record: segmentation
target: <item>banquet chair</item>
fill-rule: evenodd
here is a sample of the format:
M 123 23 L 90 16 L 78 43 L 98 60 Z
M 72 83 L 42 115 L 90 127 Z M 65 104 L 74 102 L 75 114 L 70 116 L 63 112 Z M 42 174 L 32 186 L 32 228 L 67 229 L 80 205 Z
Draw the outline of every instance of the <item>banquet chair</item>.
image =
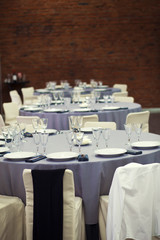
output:
M 23 202 L 17 197 L 10 196 L 0 195 L 0 239 L 3 240 L 25 240 L 25 208 Z
M 17 116 L 16 120 L 17 118 L 17 123 L 21 124 L 21 123 L 25 124 L 26 128 L 25 129 L 26 132 L 30 132 L 30 133 L 34 132 L 34 129 L 32 124 L 32 120 L 35 119 L 40 119 L 40 117 L 38 116 Z
M 133 103 L 134 102 L 134 98 L 130 96 L 125 96 L 127 97 L 123 96 L 114 96 L 114 101 L 117 102 L 128 102 Z
M 17 103 L 13 102 L 9 102 L 7 103 L 3 103 L 3 106 L 5 118 L 5 124 L 9 125 L 17 122 L 17 120 L 16 119 L 19 114 L 19 109 Z
M 93 115 L 77 116 L 70 116 L 69 119 L 69 129 L 73 128 L 71 126 L 71 122 L 77 122 L 76 121 L 77 117 L 81 117 L 82 119 L 82 126 L 80 127 L 84 127 L 85 123 L 88 122 L 98 122 L 99 120 L 98 115 L 97 114 L 93 114 Z M 75 123 L 74 126 L 76 128 L 78 128 L 78 123 Z M 70 120 L 71 118 L 71 121 Z
M 113 88 L 118 88 L 122 90 L 120 91 L 127 91 L 127 84 L 115 84 L 114 83 Z
M 79 197 L 75 197 L 75 191 L 73 173 L 71 170 L 67 169 L 64 170 L 63 181 L 63 218 L 63 240 L 85 240 L 84 220 L 84 216 L 82 204 L 82 199 Z M 35 223 L 33 220 L 33 213 L 35 217 L 35 201 L 33 201 L 33 199 L 35 195 L 35 188 L 33 174 L 30 169 L 24 169 L 23 174 L 23 178 L 26 194 L 26 240 L 32 240 L 33 238 L 34 225 Z M 41 211 L 44 209 L 42 213 L 46 219 L 48 217 L 46 209 L 46 208 L 45 204 Z M 46 188 L 46 185 L 43 185 L 43 188 L 40 188 L 41 194 L 44 195 L 44 188 Z M 41 174 L 45 171 L 48 177 L 47 170 L 38 170 L 40 175 Z M 44 177 L 43 178 L 43 184 L 44 184 L 46 177 L 44 174 L 40 176 Z M 54 197 L 53 197 L 50 204 L 53 209 L 52 203 L 54 200 L 54 204 L 55 202 Z M 50 195 L 51 194 L 52 184 L 49 189 L 51 190 L 47 193 Z M 49 171 L 53 173 L 58 170 L 49 170 Z M 59 190 L 57 189 L 58 190 L 56 196 L 59 197 Z M 45 230 L 43 229 L 42 231 L 44 235 L 46 234 Z M 45 198 L 48 198 L 47 194 Z M 57 221 L 59 220 L 56 217 Z M 49 182 L 51 182 L 50 179 Z M 58 187 L 59 189 L 59 184 Z
M 39 98 L 37 97 L 39 96 L 34 96 L 34 88 L 32 87 L 27 87 L 25 88 L 21 88 L 22 93 L 23 97 L 23 104 L 31 104 L 37 102 Z
M 143 165 L 138 163 L 131 163 L 124 166 L 117 168 L 114 174 L 111 187 L 110 189 L 109 196 L 101 196 L 100 199 L 99 215 L 100 231 L 101 240 L 107 240 L 105 239 L 114 240 L 114 239 L 121 240 L 127 240 L 131 239 L 135 240 L 139 239 L 142 240 L 146 240 L 157 239 L 158 236 L 160 236 L 160 211 L 159 207 L 160 201 L 160 194 L 159 190 L 160 186 L 159 178 L 160 172 L 160 164 L 156 163 Z
M 108 128 L 114 130 L 116 130 L 116 123 L 114 122 L 102 122 L 98 121 L 100 122 L 85 122 L 84 127 L 91 127 L 96 128 L 97 127 L 104 128 Z
M 5 125 L 2 115 L 0 113 L 0 128 L 4 126 L 5 126 Z
M 115 92 L 111 95 L 114 97 L 127 97 L 128 96 L 128 92 L 126 91 L 123 91 L 119 92 Z
M 13 102 L 17 103 L 17 104 L 19 108 L 22 106 L 22 101 L 20 96 L 17 91 L 18 90 L 13 90 L 9 92 L 12 103 Z
M 141 123 L 142 125 L 142 131 L 145 132 L 149 132 L 149 122 L 150 112 L 148 111 L 143 111 L 145 112 L 141 112 L 129 113 L 126 118 L 126 124 L 134 124 Z

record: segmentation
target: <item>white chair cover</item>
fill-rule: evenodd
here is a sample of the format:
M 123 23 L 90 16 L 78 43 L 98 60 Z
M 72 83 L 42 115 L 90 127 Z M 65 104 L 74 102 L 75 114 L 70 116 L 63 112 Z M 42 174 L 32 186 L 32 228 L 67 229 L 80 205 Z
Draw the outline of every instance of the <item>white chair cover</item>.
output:
M 149 132 L 149 121 L 150 113 L 149 111 L 145 111 L 143 112 L 129 113 L 126 118 L 126 124 L 142 123 L 143 124 L 142 129 L 142 131 L 147 132 Z
M 118 88 L 122 90 L 120 91 L 127 91 L 127 84 L 115 84 L 114 83 L 113 88 Z
M 25 209 L 24 205 L 21 200 L 17 197 L 12 197 L 8 196 L 0 195 L 0 239 L 3 240 L 25 240 Z
M 3 103 L 3 107 L 5 116 L 5 124 L 9 124 L 16 123 L 17 121 L 16 119 L 19 114 L 19 109 L 17 103 L 13 102 L 9 102 L 7 103 Z
M 95 127 L 108 128 L 114 130 L 116 130 L 116 123 L 114 122 L 85 122 L 84 127 Z
M 73 174 L 72 170 L 66 169 L 64 174 L 63 181 L 63 240 L 85 240 L 84 215 L 82 205 L 82 199 L 79 197 L 75 197 L 75 192 Z M 31 170 L 29 169 L 25 169 L 23 173 L 23 178 L 25 187 L 26 195 L 26 230 L 27 240 L 32 240 L 33 218 L 33 186 Z

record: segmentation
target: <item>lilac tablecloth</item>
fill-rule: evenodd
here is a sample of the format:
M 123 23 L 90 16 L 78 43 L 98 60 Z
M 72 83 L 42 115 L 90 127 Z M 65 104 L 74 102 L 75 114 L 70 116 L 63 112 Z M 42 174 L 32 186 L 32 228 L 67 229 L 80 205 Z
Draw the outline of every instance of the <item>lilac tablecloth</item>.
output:
M 99 111 L 95 112 L 90 112 L 92 111 L 86 112 L 74 112 L 74 109 L 80 108 L 78 104 L 71 104 L 69 108 L 70 111 L 61 113 L 49 112 L 49 113 L 44 111 L 36 112 L 32 112 L 28 111 L 20 110 L 20 115 L 27 116 L 31 116 L 36 115 L 36 116 L 48 118 L 48 128 L 60 130 L 68 130 L 69 126 L 68 117 L 74 115 L 86 115 L 97 114 L 99 118 L 99 121 L 112 121 L 116 122 L 117 126 L 117 129 L 122 130 L 124 129 L 124 122 L 125 124 L 127 114 L 133 112 L 137 112 L 141 111 L 141 105 L 136 103 L 122 103 L 118 102 L 120 103 L 108 104 L 108 106 L 120 107 L 120 109 L 116 110 L 102 110 L 102 108 L 107 105 L 104 103 L 99 103 L 95 104 L 95 109 Z M 54 105 L 51 107 L 59 109 L 65 109 L 65 105 L 61 105 L 55 106 Z
M 147 150 L 143 150 L 143 154 L 139 155 L 131 155 L 125 154 L 119 157 L 105 158 L 107 157 L 96 157 L 94 153 L 95 145 L 94 141 L 93 144 L 82 147 L 82 153 L 88 154 L 89 158 L 89 162 L 78 162 L 77 160 L 67 161 L 65 160 L 61 162 L 52 160 L 53 161 L 49 161 L 45 159 L 35 163 L 26 163 L 22 160 L 23 161 L 5 161 L 2 156 L 0 159 L 0 194 L 15 196 L 20 197 L 25 203 L 25 192 L 23 183 L 22 176 L 23 169 L 27 168 L 32 169 L 48 169 L 67 168 L 71 169 L 74 173 L 75 186 L 76 196 L 82 197 L 84 205 L 85 211 L 85 218 L 86 224 L 96 224 L 98 221 L 98 215 L 99 195 L 107 195 L 109 191 L 115 169 L 120 166 L 122 166 L 131 162 L 136 162 L 140 163 L 145 164 L 156 162 L 160 162 L 160 147 L 153 149 Z M 49 137 L 49 141 L 47 147 L 47 153 L 69 151 L 69 147 L 64 133 L 63 134 L 55 135 Z M 109 142 L 109 147 L 124 148 L 127 138 L 125 131 L 111 131 L 111 136 Z M 142 133 L 141 140 L 152 140 L 160 141 L 160 135 L 151 134 L 147 133 Z M 33 142 L 33 138 L 28 138 L 27 143 L 23 146 L 23 150 L 28 151 L 36 151 L 36 148 Z M 104 141 L 101 135 L 99 148 L 104 148 Z M 134 132 L 131 141 L 137 141 L 137 138 Z M 78 152 L 78 147 L 74 146 L 73 151 Z M 93 141 L 92 134 L 88 134 L 89 138 Z

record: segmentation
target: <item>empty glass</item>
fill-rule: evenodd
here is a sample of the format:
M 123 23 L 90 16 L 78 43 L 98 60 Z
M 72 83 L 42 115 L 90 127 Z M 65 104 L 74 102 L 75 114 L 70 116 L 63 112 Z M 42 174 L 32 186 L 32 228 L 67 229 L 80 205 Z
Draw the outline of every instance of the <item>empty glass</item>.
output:
M 76 119 L 77 124 L 79 131 L 80 131 L 83 124 L 83 117 L 81 116 L 77 116 Z
M 130 148 L 131 142 L 132 126 L 131 124 L 124 124 L 124 127 L 128 138 L 127 147 L 128 148 Z
M 99 140 L 101 133 L 102 129 L 100 128 L 93 128 L 92 130 L 93 136 L 95 140 L 96 144 L 96 145 L 97 150 L 99 145 L 98 142 L 99 144 Z
M 110 129 L 106 128 L 102 129 L 102 135 L 105 141 L 105 146 L 108 147 L 108 141 L 110 137 Z
M 41 123 L 39 118 L 34 118 L 36 119 L 32 119 L 32 124 L 35 131 L 36 133 L 37 131 L 40 127 L 40 125 Z
M 79 154 L 81 154 L 81 145 L 83 141 L 84 133 L 82 132 L 74 132 L 74 138 L 79 148 Z
M 33 138 L 34 142 L 36 145 L 36 155 L 38 155 L 39 151 L 40 138 L 40 134 L 39 133 L 35 131 L 33 134 Z
M 4 126 L 5 127 L 1 127 L 1 131 L 5 141 L 5 147 L 7 144 L 7 139 L 9 134 L 8 129 L 8 127 Z
M 74 130 L 77 126 L 77 121 L 75 116 L 70 116 L 69 119 L 69 124 L 72 130 Z
M 65 133 L 65 134 L 67 141 L 69 145 L 70 151 L 72 151 L 73 143 L 74 135 L 73 137 L 73 132 L 74 131 L 70 130 L 66 132 Z
M 144 126 L 140 123 L 136 123 L 138 124 L 134 124 L 134 129 L 137 135 L 138 141 L 140 141 L 141 134 L 142 130 L 142 126 Z
M 41 129 L 45 130 L 47 128 L 48 122 L 48 118 L 41 118 L 40 120 L 41 126 L 40 124 Z
M 49 134 L 44 131 L 45 132 L 42 132 L 40 136 L 41 136 L 40 141 L 41 139 L 41 143 L 43 147 L 43 154 L 46 155 L 46 146 L 48 142 L 48 138 Z

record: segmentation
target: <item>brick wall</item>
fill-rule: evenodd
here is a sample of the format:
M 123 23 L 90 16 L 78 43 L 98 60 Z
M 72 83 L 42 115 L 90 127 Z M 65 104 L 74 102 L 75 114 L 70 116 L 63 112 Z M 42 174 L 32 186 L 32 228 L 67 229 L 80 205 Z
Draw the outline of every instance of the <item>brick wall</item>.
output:
M 39 88 L 45 87 L 45 82 L 55 80 L 59 81 L 66 79 L 73 85 L 75 79 L 80 79 L 88 82 L 93 78 L 111 86 L 115 83 L 124 83 L 128 84 L 129 95 L 134 96 L 136 102 L 141 103 L 143 107 L 160 107 L 160 0 L 149 0 L 133 1 L 124 0 L 120 1 L 116 0 L 82 0 L 77 1 L 69 0 L 12 0 L 0 0 L 0 51 L 2 62 L 2 80 L 13 70 L 26 73 L 27 78 L 32 86 Z M 3 101 L 9 101 L 8 87 L 3 83 Z

